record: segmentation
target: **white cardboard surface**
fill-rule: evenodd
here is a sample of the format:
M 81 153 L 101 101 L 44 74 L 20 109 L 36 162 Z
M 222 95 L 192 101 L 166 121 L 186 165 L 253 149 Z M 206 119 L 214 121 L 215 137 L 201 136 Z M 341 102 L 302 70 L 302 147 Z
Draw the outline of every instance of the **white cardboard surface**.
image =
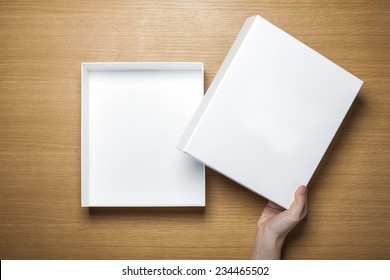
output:
M 362 85 L 362 81 L 310 48 L 259 16 L 254 16 L 247 19 L 181 139 L 177 147 L 181 150 L 251 190 L 273 201 L 286 208 L 291 204 L 295 190 L 301 184 L 307 185 L 348 110 Z
M 82 206 L 205 206 L 205 175 L 204 166 L 176 149 L 176 144 L 203 96 L 203 63 L 82 63 Z

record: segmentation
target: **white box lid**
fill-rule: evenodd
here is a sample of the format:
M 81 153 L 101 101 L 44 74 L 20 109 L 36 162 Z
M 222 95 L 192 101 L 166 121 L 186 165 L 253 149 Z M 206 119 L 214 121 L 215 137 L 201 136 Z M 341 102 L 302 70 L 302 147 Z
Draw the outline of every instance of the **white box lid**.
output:
M 291 204 L 296 188 L 301 184 L 307 185 L 348 110 L 362 85 L 362 81 L 260 16 L 255 16 L 247 19 L 181 139 L 176 147 L 212 168 L 244 186 L 286 208 Z

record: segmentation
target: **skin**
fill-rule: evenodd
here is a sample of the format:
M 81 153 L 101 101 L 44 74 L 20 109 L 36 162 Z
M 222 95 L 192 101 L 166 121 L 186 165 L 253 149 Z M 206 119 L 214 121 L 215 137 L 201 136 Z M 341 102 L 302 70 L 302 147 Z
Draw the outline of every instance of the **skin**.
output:
M 307 188 L 302 185 L 295 191 L 294 200 L 287 210 L 273 202 L 269 201 L 262 213 L 258 221 L 256 239 L 252 259 L 267 260 L 274 260 L 281 259 L 281 252 L 282 246 L 287 235 L 307 214 Z

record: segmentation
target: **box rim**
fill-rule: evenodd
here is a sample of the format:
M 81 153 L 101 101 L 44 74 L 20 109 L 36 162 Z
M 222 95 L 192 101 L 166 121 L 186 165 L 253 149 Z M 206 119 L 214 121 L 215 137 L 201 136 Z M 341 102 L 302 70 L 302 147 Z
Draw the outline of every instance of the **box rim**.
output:
M 81 168 L 81 206 L 84 207 L 206 207 L 206 183 L 205 164 L 202 168 L 202 181 L 204 192 L 203 201 L 202 203 L 180 204 L 136 204 L 91 204 L 89 200 L 89 136 L 88 131 L 89 127 L 88 123 L 89 105 L 88 99 L 89 81 L 89 71 L 129 71 L 133 70 L 137 71 L 141 70 L 150 71 L 181 71 L 179 70 L 186 71 L 201 71 L 202 83 L 202 95 L 204 95 L 204 62 L 81 62 L 81 148 L 81 158 L 80 162 Z

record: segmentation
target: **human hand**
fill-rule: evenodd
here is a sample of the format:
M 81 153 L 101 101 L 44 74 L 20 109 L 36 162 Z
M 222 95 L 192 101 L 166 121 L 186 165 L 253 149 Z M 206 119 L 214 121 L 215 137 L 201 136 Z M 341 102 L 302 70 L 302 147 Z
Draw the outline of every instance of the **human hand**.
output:
M 286 236 L 293 229 L 297 223 L 305 217 L 307 213 L 307 189 L 305 186 L 301 186 L 295 191 L 294 199 L 289 208 L 286 210 L 273 202 L 269 201 L 262 213 L 258 221 L 256 239 L 252 259 L 280 259 L 282 246 Z

